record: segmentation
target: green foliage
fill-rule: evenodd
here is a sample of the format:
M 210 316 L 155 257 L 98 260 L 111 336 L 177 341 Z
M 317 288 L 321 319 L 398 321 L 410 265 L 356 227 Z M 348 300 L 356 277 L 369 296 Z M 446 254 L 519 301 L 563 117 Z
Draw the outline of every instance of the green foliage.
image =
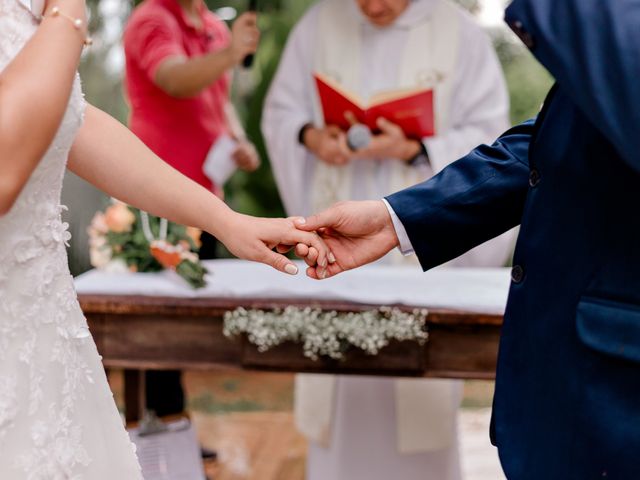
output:
M 109 67 L 109 58 L 118 50 L 107 33 L 108 29 L 106 23 L 118 22 L 119 16 L 122 21 L 128 14 L 129 10 L 124 4 L 121 12 L 114 12 L 107 17 L 100 9 L 99 0 L 88 0 L 87 4 L 90 12 L 90 21 L 89 28 L 95 41 L 91 48 L 86 50 L 79 68 L 81 77 L 83 81 L 83 88 L 86 98 L 94 105 L 110 114 L 124 123 L 128 112 L 128 108 L 125 102 L 122 87 L 122 73 Z
M 553 82 L 553 78 L 546 70 L 508 29 L 501 28 L 491 32 L 495 48 L 503 68 L 511 100 L 511 124 L 518 124 L 536 115 Z
M 228 183 L 225 189 L 227 202 L 238 211 L 263 216 L 281 216 L 285 214 L 272 173 L 260 125 L 263 104 L 273 77 L 277 69 L 281 54 L 291 29 L 313 1 L 309 0 L 282 0 L 270 2 L 259 2 L 260 16 L 260 27 L 262 34 L 260 48 L 255 58 L 253 69 L 250 73 L 255 87 L 249 92 L 242 92 L 238 87 L 234 89 L 233 100 L 243 121 L 249 138 L 255 145 L 263 161 L 259 170 L 251 174 L 237 172 Z M 247 71 L 239 74 L 246 75 Z
M 511 99 L 511 120 L 513 124 L 518 124 L 536 115 L 553 83 L 553 78 L 535 59 L 528 51 L 524 51 L 523 53 L 517 56 L 510 62 L 503 65 Z
M 169 268 L 174 268 L 178 275 L 194 288 L 203 288 L 206 284 L 204 277 L 207 271 L 200 263 L 197 256 L 198 247 L 186 227 L 167 221 L 165 238 L 160 238 L 163 227 L 159 218 L 150 216 L 144 217 L 140 211 L 123 204 L 115 204 L 108 207 L 104 214 L 100 213 L 95 215 L 89 230 L 92 260 L 96 268 L 105 268 L 118 262 L 123 268 L 139 272 L 156 272 Z M 145 226 L 148 230 L 145 235 Z
M 276 69 L 289 32 L 314 0 L 260 0 L 259 5 L 259 23 L 262 33 L 262 40 L 252 70 L 237 72 L 233 95 L 233 100 L 245 125 L 249 137 L 255 144 L 264 162 L 257 172 L 250 174 L 238 171 L 226 185 L 226 200 L 234 209 L 251 214 L 265 216 L 283 216 L 284 212 L 273 177 L 263 139 L 260 130 L 260 122 L 264 100 Z M 551 77 L 513 36 L 503 28 L 491 32 L 496 48 L 504 69 L 511 98 L 511 119 L 514 124 L 535 116 L 552 82 Z M 91 28 L 97 41 L 84 58 L 81 67 L 81 74 L 87 99 L 125 123 L 127 108 L 122 91 L 122 73 L 108 68 L 108 60 L 118 46 L 105 41 L 104 15 L 98 12 L 98 0 L 88 0 L 92 15 Z M 72 212 L 96 204 L 85 200 L 92 194 L 86 188 L 68 196 Z M 239 12 L 245 11 L 249 0 L 206 0 L 211 9 L 232 6 Z M 87 255 L 76 251 L 86 248 L 86 240 L 74 244 L 75 253 L 71 251 L 71 263 L 76 273 L 85 269 L 86 260 L 77 261 Z M 478 0 L 455 0 L 474 14 L 478 6 Z M 83 214 L 74 213 L 71 222 L 86 222 L 87 212 Z M 72 225 L 73 230 L 81 235 L 86 225 Z
M 251 214 L 265 216 L 282 216 L 284 212 L 272 174 L 260 127 L 262 108 L 269 86 L 277 68 L 281 54 L 291 29 L 313 1 L 309 0 L 283 0 L 270 3 L 261 9 L 260 24 L 262 32 L 262 40 L 252 73 L 255 88 L 247 94 L 236 87 L 234 94 L 234 101 L 245 124 L 249 138 L 255 143 L 264 163 L 256 173 L 237 172 L 226 186 L 226 200 L 237 210 Z M 504 69 L 511 99 L 511 120 L 514 125 L 535 116 L 553 80 L 546 71 L 520 43 L 504 27 L 491 32 L 496 48 Z M 478 0 L 456 0 L 465 8 L 474 13 L 478 10 Z M 235 5 L 243 2 L 236 0 Z M 212 2 L 220 4 L 224 2 Z

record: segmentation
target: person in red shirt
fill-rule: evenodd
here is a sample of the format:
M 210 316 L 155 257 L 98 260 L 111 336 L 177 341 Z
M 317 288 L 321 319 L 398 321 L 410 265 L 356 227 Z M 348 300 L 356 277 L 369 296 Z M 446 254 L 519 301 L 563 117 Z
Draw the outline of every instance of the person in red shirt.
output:
M 223 21 L 210 11 L 201 0 L 145 0 L 133 13 L 125 29 L 124 44 L 126 59 L 126 89 L 131 108 L 129 124 L 131 130 L 157 154 L 176 169 L 207 188 L 219 193 L 223 185 L 214 185 L 203 171 L 203 165 L 209 151 L 219 138 L 228 134 L 238 142 L 233 157 L 239 167 L 251 171 L 260 164 L 254 147 L 246 139 L 229 98 L 230 71 L 249 54 L 256 51 L 260 35 L 256 25 L 256 14 L 249 12 L 239 16 L 230 32 Z
M 203 165 L 209 152 L 219 139 L 229 136 L 237 143 L 231 157 L 238 167 L 247 171 L 255 170 L 260 164 L 254 145 L 248 142 L 229 99 L 230 71 L 248 55 L 256 51 L 260 36 L 255 13 L 248 12 L 238 17 L 230 31 L 222 20 L 208 10 L 202 0 L 146 0 L 132 12 L 123 37 L 126 60 L 126 88 L 131 109 L 129 125 L 131 130 L 162 159 L 196 182 L 220 195 L 224 186 L 213 184 L 211 179 L 203 172 Z M 179 371 L 147 372 L 146 385 L 147 407 L 161 417 L 184 412 L 184 395 Z M 204 232 L 200 254 L 203 259 L 215 258 L 217 240 Z

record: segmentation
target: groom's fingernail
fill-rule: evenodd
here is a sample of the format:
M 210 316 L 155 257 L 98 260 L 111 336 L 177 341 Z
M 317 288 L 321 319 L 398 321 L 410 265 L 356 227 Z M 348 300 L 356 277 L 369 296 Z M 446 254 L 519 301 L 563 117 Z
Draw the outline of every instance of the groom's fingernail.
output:
M 333 253 L 330 252 L 328 258 L 329 258 L 329 262 L 333 264 L 334 263 L 336 262 L 336 259 Z
M 298 225 L 305 225 L 306 223 L 306 219 L 301 217 L 295 220 L 295 223 Z
M 297 275 L 298 271 L 298 267 L 292 264 L 287 264 L 285 268 L 285 272 L 291 275 Z

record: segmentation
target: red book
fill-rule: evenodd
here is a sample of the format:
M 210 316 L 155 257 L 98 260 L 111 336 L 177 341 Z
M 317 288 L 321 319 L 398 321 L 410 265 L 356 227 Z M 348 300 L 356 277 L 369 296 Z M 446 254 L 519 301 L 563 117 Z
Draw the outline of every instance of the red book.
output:
M 357 121 L 368 126 L 374 132 L 379 131 L 376 124 L 377 119 L 382 117 L 401 127 L 407 137 L 417 139 L 433 136 L 435 132 L 433 105 L 433 90 L 421 88 L 404 89 L 385 92 L 374 95 L 367 105 L 357 95 L 344 89 L 336 82 L 321 74 L 314 74 L 326 125 L 335 125 L 346 130 L 352 125 L 346 116 L 350 111 Z

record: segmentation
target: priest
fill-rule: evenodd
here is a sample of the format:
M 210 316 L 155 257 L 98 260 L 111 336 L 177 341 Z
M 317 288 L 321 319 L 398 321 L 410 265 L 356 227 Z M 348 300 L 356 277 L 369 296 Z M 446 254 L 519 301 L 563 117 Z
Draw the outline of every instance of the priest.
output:
M 488 37 L 468 14 L 446 0 L 322 0 L 313 6 L 292 32 L 265 104 L 262 126 L 279 190 L 289 215 L 306 215 L 325 208 L 338 201 L 378 199 L 394 191 L 422 182 L 480 143 L 489 142 L 508 126 L 508 97 L 502 72 Z M 386 479 L 390 478 L 451 480 L 461 478 L 457 446 L 456 413 L 461 397 L 461 383 L 448 381 L 339 377 L 303 375 L 296 380 L 296 421 L 301 431 L 309 438 L 308 480 Z M 383 118 L 378 119 L 378 131 L 367 146 L 352 151 L 343 130 L 325 123 L 313 76 L 319 73 L 366 100 L 376 93 L 407 88 L 433 89 L 435 135 L 424 138 L 410 138 L 400 127 Z M 452 262 L 455 266 L 502 266 L 508 259 L 513 235 L 509 233 Z M 401 261 L 402 256 L 392 253 L 384 261 Z

